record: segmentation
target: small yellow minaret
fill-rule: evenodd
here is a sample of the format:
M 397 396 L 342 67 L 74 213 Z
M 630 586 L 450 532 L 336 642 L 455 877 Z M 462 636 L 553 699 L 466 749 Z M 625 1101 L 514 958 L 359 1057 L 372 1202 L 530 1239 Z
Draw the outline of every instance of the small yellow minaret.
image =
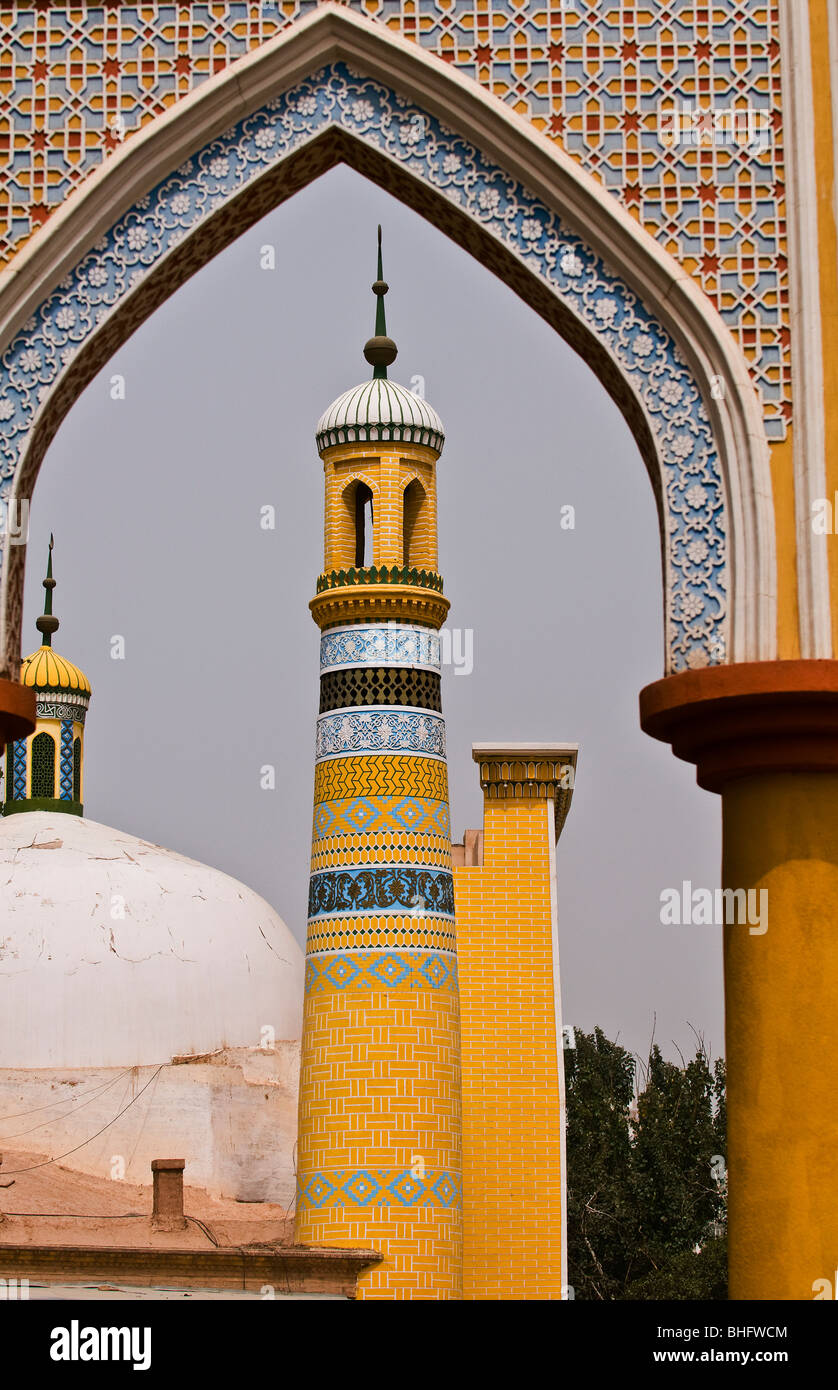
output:
M 29 811 L 60 811 L 81 816 L 83 812 L 83 761 L 85 720 L 91 694 L 90 682 L 82 671 L 53 650 L 52 637 L 60 622 L 52 613 L 52 594 L 56 583 L 52 574 L 53 537 L 50 536 L 47 575 L 43 582 L 46 593 L 43 613 L 35 622 L 42 635 L 42 645 L 22 661 L 20 683 L 36 693 L 36 727 L 32 736 L 9 743 L 6 749 L 4 816 Z
M 325 475 L 325 562 L 310 609 L 322 632 L 298 1149 L 297 1240 L 302 1243 L 374 1247 L 384 1260 L 360 1285 L 361 1298 L 445 1299 L 462 1297 L 462 1192 L 460 1030 L 444 721 L 441 714 L 440 629 L 448 608 L 437 569 L 436 466 L 444 441 L 441 420 L 425 401 L 386 378 L 398 350 L 386 333 L 379 227 L 376 332 L 364 349 L 374 377 L 342 395 L 321 418 L 316 435 Z

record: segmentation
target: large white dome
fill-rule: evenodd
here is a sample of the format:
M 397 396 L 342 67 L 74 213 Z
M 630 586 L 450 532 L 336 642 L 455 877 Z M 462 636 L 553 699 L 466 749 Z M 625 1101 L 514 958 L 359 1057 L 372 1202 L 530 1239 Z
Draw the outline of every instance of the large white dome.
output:
M 360 441 L 403 441 L 427 445 L 440 453 L 444 443 L 444 428 L 439 415 L 424 399 L 387 378 L 373 378 L 345 392 L 324 412 L 316 428 L 316 440 L 318 451 L 336 444 Z
M 277 913 L 254 892 L 225 874 L 130 835 L 80 817 L 47 811 L 19 813 L 0 820 L 0 1057 L 5 1068 L 140 1066 L 231 1047 L 257 1047 L 266 1039 L 299 1039 L 301 1031 L 304 964 L 303 952 Z

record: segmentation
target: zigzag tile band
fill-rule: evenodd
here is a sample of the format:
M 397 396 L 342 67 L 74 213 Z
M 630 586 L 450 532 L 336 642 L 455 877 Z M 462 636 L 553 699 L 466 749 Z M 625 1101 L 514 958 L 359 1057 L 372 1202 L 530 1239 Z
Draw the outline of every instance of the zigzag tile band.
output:
M 390 756 L 346 756 L 318 763 L 315 768 L 314 805 L 344 798 L 406 796 L 425 798 L 448 803 L 447 766 L 445 762 L 421 756 Z
M 368 665 L 381 667 L 390 666 L 429 670 L 439 674 L 441 669 L 439 632 L 429 628 L 395 623 L 383 623 L 370 625 L 356 625 L 330 629 L 321 637 L 320 658 L 321 673 L 352 667 Z

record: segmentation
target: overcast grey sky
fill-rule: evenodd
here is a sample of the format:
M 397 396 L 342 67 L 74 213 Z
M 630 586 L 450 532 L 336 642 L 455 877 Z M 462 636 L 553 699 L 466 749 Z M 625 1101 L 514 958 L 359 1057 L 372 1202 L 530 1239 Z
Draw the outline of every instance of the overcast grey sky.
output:
M 391 376 L 406 385 L 418 374 L 446 427 L 447 443 L 439 467 L 440 567 L 452 607 L 448 626 L 473 629 L 475 662 L 470 676 L 444 675 L 454 839 L 482 820 L 482 799 L 470 750 L 473 741 L 561 740 L 580 743 L 576 791 L 558 852 L 561 972 L 565 1022 L 589 1029 L 598 1024 L 633 1050 L 646 1052 L 653 1027 L 665 1053 L 693 1047 L 692 1023 L 718 1055 L 724 1050 L 720 928 L 661 926 L 660 892 L 689 878 L 696 887 L 718 886 L 720 855 L 720 800 L 696 787 L 694 770 L 639 731 L 637 691 L 662 674 L 660 547 L 652 489 L 628 427 L 590 369 L 510 290 L 415 214 L 346 168 L 333 171 L 271 214 L 176 293 L 128 342 L 76 403 L 48 452 L 34 495 L 27 569 L 24 651 L 34 648 L 48 533 L 55 530 L 57 649 L 83 666 L 94 686 L 86 744 L 86 814 L 222 868 L 263 894 L 304 942 L 318 682 L 318 633 L 307 606 L 322 565 L 322 467 L 314 445 L 314 425 L 332 398 L 369 375 L 361 347 L 373 329 L 375 226 L 383 223 L 389 330 L 400 348 Z M 126 379 L 126 400 L 110 400 L 109 377 L 118 371 Z M 276 765 L 277 790 L 260 789 L 260 767 Z M 260 507 L 276 506 L 277 529 L 260 529 Z M 260 269 L 260 247 L 276 246 L 276 270 Z M 560 507 L 575 506 L 575 530 L 559 529 Z M 125 637 L 125 660 L 110 659 L 113 636 Z

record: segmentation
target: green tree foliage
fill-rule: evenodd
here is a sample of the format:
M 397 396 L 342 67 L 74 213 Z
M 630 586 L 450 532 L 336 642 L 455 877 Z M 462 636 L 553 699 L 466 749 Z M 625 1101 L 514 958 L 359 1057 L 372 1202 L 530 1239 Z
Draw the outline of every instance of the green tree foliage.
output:
M 683 1299 L 726 1298 L 724 1062 L 717 1061 L 712 1069 L 701 1042 L 693 1060 L 678 1065 L 664 1060 L 655 1044 L 638 1078 L 633 1056 L 597 1029 L 591 1035 L 575 1031 L 575 1047 L 564 1052 L 567 1092 L 568 1276 L 577 1298 L 610 1300 L 652 1298 Z

